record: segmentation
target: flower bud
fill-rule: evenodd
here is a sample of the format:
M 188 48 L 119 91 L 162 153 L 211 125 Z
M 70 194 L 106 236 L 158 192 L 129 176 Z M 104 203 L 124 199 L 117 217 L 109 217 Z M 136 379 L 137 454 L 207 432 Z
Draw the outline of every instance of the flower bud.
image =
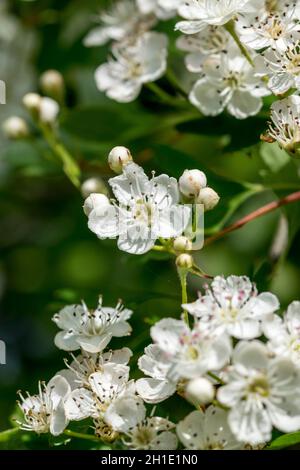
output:
M 41 99 L 40 112 L 39 118 L 43 123 L 52 124 L 54 123 L 58 115 L 60 109 L 58 103 L 54 100 L 52 98 L 44 97 Z
M 106 186 L 103 180 L 99 177 L 93 177 L 91 178 L 90 178 L 85 181 L 84 182 L 81 187 L 81 192 L 84 198 L 88 198 L 91 194 L 100 193 L 107 195 L 108 191 Z
M 188 270 L 192 268 L 194 263 L 193 258 L 191 255 L 187 254 L 180 254 L 176 259 L 176 266 L 180 269 L 186 269 Z
M 199 195 L 197 199 L 197 203 L 199 204 L 203 204 L 204 206 L 205 211 L 209 211 L 215 208 L 215 207 L 219 202 L 220 198 L 216 191 L 209 187 L 208 187 L 201 189 Z
M 23 98 L 23 103 L 26 109 L 35 117 L 39 116 L 40 112 L 41 102 L 42 98 L 39 94 L 35 93 L 27 93 Z
M 104 194 L 100 194 L 94 193 L 96 194 L 91 194 L 85 201 L 83 207 L 84 212 L 88 217 L 94 209 L 103 209 L 109 206 L 110 206 L 110 202 L 108 198 Z
M 4 122 L 2 126 L 4 134 L 9 138 L 12 139 L 21 139 L 29 136 L 30 132 L 26 122 L 25 120 L 21 118 L 16 116 L 12 116 L 5 121 Z
M 193 170 L 185 170 L 179 180 L 179 188 L 182 194 L 188 198 L 194 198 L 198 196 L 201 189 L 207 186 L 207 179 L 205 174 L 199 170 L 195 169 Z
M 192 249 L 192 243 L 188 238 L 184 236 L 179 236 L 181 237 L 177 237 L 174 241 L 173 246 L 175 250 L 176 251 L 180 252 L 191 251 Z
M 48 70 L 42 74 L 40 78 L 40 85 L 42 90 L 45 94 L 58 100 L 59 102 L 63 98 L 65 90 L 64 80 L 62 74 L 56 70 Z
M 197 407 L 202 405 L 206 405 L 212 402 L 214 398 L 215 394 L 215 389 L 212 383 L 208 379 L 204 378 L 198 378 L 190 381 L 187 386 L 185 390 L 185 396 L 188 401 Z
M 121 146 L 117 146 L 112 149 L 108 157 L 108 162 L 110 167 L 114 172 L 118 174 L 122 173 L 123 167 L 129 163 L 133 161 L 132 156 L 129 150 L 125 147 Z

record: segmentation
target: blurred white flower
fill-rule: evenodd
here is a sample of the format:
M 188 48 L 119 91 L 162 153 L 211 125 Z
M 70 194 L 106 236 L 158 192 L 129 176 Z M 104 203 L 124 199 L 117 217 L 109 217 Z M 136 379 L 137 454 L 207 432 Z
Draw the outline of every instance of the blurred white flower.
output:
M 201 322 L 202 326 L 206 325 L 211 329 L 217 330 L 221 334 L 226 331 L 229 335 L 239 339 L 252 339 L 261 336 L 262 332 L 261 322 L 269 315 L 279 309 L 279 301 L 273 294 L 266 292 L 259 294 L 254 284 L 245 276 L 231 276 L 226 279 L 218 275 L 206 290 L 205 295 L 200 295 L 198 300 L 193 303 L 183 305 L 184 308 Z
M 256 74 L 262 76 L 269 76 L 268 86 L 275 95 L 282 95 L 292 88 L 296 88 L 300 92 L 300 40 L 296 42 L 292 42 L 285 49 L 281 51 L 274 49 L 269 49 L 256 57 L 255 60 Z
M 245 15 L 239 17 L 236 23 L 237 31 L 242 42 L 248 47 L 255 50 L 260 50 L 269 47 L 282 51 L 290 44 L 290 42 L 300 37 L 299 24 L 296 20 L 294 4 L 287 4 L 285 9 L 282 13 L 278 13 L 277 11 L 269 13 L 268 11 L 264 16 Z
M 115 44 L 112 49 L 112 58 L 106 63 L 99 66 L 95 73 L 95 77 L 97 86 L 100 91 L 104 91 L 108 97 L 117 101 L 125 103 L 135 100 L 141 91 L 143 84 L 157 80 L 164 74 L 167 66 L 167 46 L 168 40 L 166 35 L 158 32 L 147 32 L 142 35 L 137 37 L 134 42 L 123 44 Z
M 190 215 L 190 208 L 179 204 L 179 193 L 177 180 L 166 175 L 154 176 L 149 180 L 142 168 L 134 163 L 129 163 L 123 169 L 123 174 L 108 180 L 117 201 L 108 208 L 94 209 L 89 216 L 89 228 L 100 238 L 119 237 L 118 242 L 119 249 L 134 254 L 142 254 L 150 250 L 158 238 L 172 238 L 181 235 L 188 223 Z
M 179 15 L 183 17 L 186 21 L 181 21 L 176 24 L 176 29 L 179 30 L 185 34 L 194 34 L 203 30 L 208 24 L 218 26 L 225 24 L 235 17 L 238 13 L 242 13 L 247 10 L 247 4 L 250 0 L 220 0 L 216 1 L 206 0 L 186 0 L 181 3 L 178 9 Z
M 158 345 L 151 344 L 145 348 L 144 354 L 139 358 L 138 363 L 139 369 L 150 377 L 141 378 L 136 381 L 136 388 L 137 392 L 145 402 L 155 404 L 164 401 L 176 392 L 176 383 L 168 379 L 168 373 L 171 367 L 171 364 L 169 360 L 168 355 L 159 348 Z
M 236 438 L 252 445 L 268 442 L 271 438 L 273 426 L 283 432 L 289 433 L 300 429 L 300 400 L 299 396 L 300 378 L 299 372 L 294 364 L 288 358 L 271 358 L 267 346 L 258 341 L 240 342 L 233 353 L 233 365 L 221 376 L 227 384 L 218 389 L 217 399 L 224 405 L 230 408 L 228 416 L 228 422 L 231 429 Z
M 66 416 L 65 407 L 65 402 L 71 391 L 70 386 L 64 378 L 58 375 L 55 375 L 46 386 L 44 383 L 39 382 L 39 394 L 31 396 L 28 394 L 24 397 L 20 391 L 19 395 L 22 401 L 18 403 L 20 408 L 24 415 L 24 422 L 19 422 L 21 429 L 28 431 L 33 431 L 40 434 L 49 432 L 55 436 L 56 436 L 62 433 L 68 424 L 68 420 Z
M 185 59 L 185 63 L 188 70 L 193 73 L 198 73 L 202 71 L 203 62 L 208 56 L 215 55 L 219 55 L 230 48 L 236 47 L 234 42 L 227 31 L 224 28 L 215 26 L 206 26 L 205 29 L 195 34 L 187 35 L 183 35 L 179 37 L 176 43 L 177 48 L 188 53 Z
M 126 40 L 128 37 L 136 35 L 151 28 L 155 24 L 156 20 L 155 15 L 150 15 L 146 16 L 138 13 L 135 1 L 129 0 L 118 0 L 107 10 L 101 13 L 99 19 L 101 24 L 91 30 L 84 39 L 84 44 L 88 47 L 100 46 L 111 40 L 116 41 Z
M 260 110 L 263 104 L 262 97 L 270 94 L 270 92 L 261 78 L 255 76 L 253 68 L 243 56 L 229 53 L 223 55 L 219 58 L 213 57 L 206 59 L 203 65 L 203 77 L 198 80 L 191 91 L 189 97 L 192 104 L 199 108 L 203 114 L 215 116 L 219 114 L 225 109 L 236 118 L 243 119 L 257 114 Z
M 137 450 L 173 450 L 177 448 L 177 440 L 176 435 L 171 431 L 176 427 L 173 423 L 166 419 L 159 417 L 153 417 L 146 418 L 146 409 L 141 399 L 137 397 L 130 396 L 128 397 L 122 397 L 114 402 L 107 411 L 105 417 L 106 422 L 115 430 L 124 434 L 123 441 L 129 448 Z
M 225 334 L 220 335 L 213 331 L 209 331 L 202 327 L 201 323 L 196 322 L 193 328 L 188 327 L 184 321 L 169 318 L 165 318 L 154 325 L 151 329 L 151 336 L 155 344 L 166 354 L 170 364 L 170 368 L 167 373 L 167 377 L 174 382 L 184 378 L 190 379 L 199 377 L 210 371 L 219 370 L 227 364 L 230 358 L 232 348 L 230 338 Z
M 292 154 L 296 154 L 300 145 L 300 97 L 296 95 L 292 95 L 282 100 L 273 103 L 271 107 L 271 121 L 268 132 L 268 136 L 275 141 L 277 141 L 280 147 Z
M 30 135 L 30 131 L 28 126 L 25 120 L 24 119 L 17 116 L 11 116 L 11 117 L 4 121 L 2 125 L 2 128 L 5 135 L 10 139 L 22 139 L 27 137 Z
M 209 406 L 204 413 L 202 410 L 191 412 L 185 419 L 179 422 L 176 429 L 179 439 L 185 447 L 186 449 L 195 450 L 240 450 L 245 446 L 240 441 L 239 443 L 232 433 L 227 422 L 228 414 L 227 412 L 214 406 Z
M 264 334 L 269 340 L 268 345 L 269 349 L 279 357 L 287 357 L 292 360 L 298 368 L 300 365 L 300 301 L 294 301 L 289 306 L 282 319 L 279 315 L 273 315 L 264 322 L 263 327 Z
M 89 353 L 95 353 L 100 352 L 106 348 L 112 337 L 120 337 L 129 335 L 132 329 L 127 321 L 132 315 L 132 311 L 128 309 L 124 309 L 120 301 L 115 308 L 107 307 L 102 307 L 102 298 L 100 298 L 96 310 L 89 310 L 85 304 L 66 306 L 58 313 L 54 315 L 53 320 L 62 331 L 58 333 L 55 338 L 55 345 L 60 349 L 67 351 L 74 351 L 80 348 Z
M 141 13 L 145 15 L 154 14 L 156 15 L 156 17 L 162 20 L 166 20 L 175 16 L 176 16 L 177 10 L 181 0 L 136 0 L 139 9 Z

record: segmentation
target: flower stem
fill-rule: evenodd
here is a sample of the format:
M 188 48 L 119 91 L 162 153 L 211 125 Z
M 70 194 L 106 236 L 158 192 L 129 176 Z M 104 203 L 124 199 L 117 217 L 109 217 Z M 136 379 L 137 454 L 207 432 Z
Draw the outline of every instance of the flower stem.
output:
M 241 52 L 253 68 L 254 64 L 253 61 L 244 45 L 241 42 L 237 34 L 235 29 L 235 25 L 233 20 L 231 20 L 225 25 L 225 29 L 227 30 L 234 40 L 239 48 Z
M 52 128 L 44 124 L 40 124 L 40 128 L 43 135 L 49 146 L 62 163 L 64 172 L 68 178 L 77 189 L 79 189 L 81 184 L 80 181 L 81 171 L 77 163 L 68 151 L 61 142 L 59 142 Z
M 165 75 L 166 78 L 176 91 L 178 91 L 184 98 L 188 98 L 188 94 L 182 87 L 178 81 L 175 74 L 174 73 L 171 69 L 168 69 Z
M 81 433 L 73 431 L 66 429 L 64 432 L 64 434 L 70 437 L 78 438 L 79 439 L 88 440 L 94 442 L 101 442 L 101 440 L 96 437 L 96 436 L 88 434 Z
M 215 374 L 211 372 L 209 372 L 206 374 L 215 380 L 222 385 L 224 385 L 225 384 L 223 380 Z
M 188 272 L 185 270 L 180 270 L 179 273 L 180 280 L 181 284 L 182 302 L 182 304 L 186 304 L 188 302 L 187 289 L 187 276 Z M 189 326 L 189 315 L 187 311 L 185 310 L 183 310 L 183 315 L 185 323 Z
M 182 101 L 183 102 L 180 101 L 176 98 L 171 96 L 161 88 L 155 83 L 154 82 L 150 82 L 144 85 L 154 94 L 158 97 L 161 102 L 167 105 L 175 107 L 186 107 L 186 103 Z

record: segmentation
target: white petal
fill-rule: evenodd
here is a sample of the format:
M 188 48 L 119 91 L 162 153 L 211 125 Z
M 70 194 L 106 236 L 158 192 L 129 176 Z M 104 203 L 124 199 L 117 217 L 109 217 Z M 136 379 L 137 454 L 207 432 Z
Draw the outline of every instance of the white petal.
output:
M 191 103 L 195 106 L 200 109 L 203 114 L 208 115 L 214 116 L 220 114 L 224 109 L 227 104 L 229 98 L 228 94 L 221 93 L 217 92 L 219 91 L 207 78 L 203 78 L 198 81 L 194 86 L 189 96 Z
M 230 102 L 228 105 L 228 112 L 238 119 L 244 119 L 250 116 L 256 115 L 260 110 L 263 104 L 261 98 L 255 97 L 249 93 L 251 92 L 238 90 L 234 92 Z
M 102 335 L 88 336 L 81 335 L 77 336 L 77 341 L 81 348 L 85 351 L 91 353 L 95 353 L 100 352 L 106 348 L 112 337 L 112 333 L 109 331 Z
M 134 427 L 145 419 L 146 413 L 146 409 L 141 398 L 132 396 L 120 398 L 112 403 L 107 410 L 104 416 L 105 421 L 115 430 L 117 431 L 126 433 L 132 427 Z
M 161 402 L 167 399 L 175 393 L 176 389 L 176 385 L 166 380 L 161 380 L 150 378 L 143 378 L 136 381 L 136 388 L 137 392 L 146 403 L 156 404 Z

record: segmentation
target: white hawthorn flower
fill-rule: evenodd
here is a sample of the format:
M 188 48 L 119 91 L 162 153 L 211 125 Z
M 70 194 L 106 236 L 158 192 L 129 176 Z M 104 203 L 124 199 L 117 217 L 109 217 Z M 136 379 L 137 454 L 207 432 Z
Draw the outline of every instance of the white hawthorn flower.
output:
M 271 107 L 271 122 L 269 125 L 268 136 L 278 142 L 279 146 L 283 149 L 292 154 L 296 154 L 300 144 L 300 97 L 296 95 L 292 95 L 282 100 L 273 103 Z
M 299 430 L 300 426 L 300 401 L 299 397 L 300 377 L 299 372 L 294 364 L 288 358 L 271 358 L 267 346 L 258 341 L 238 343 L 233 355 L 233 365 L 221 376 L 227 384 L 218 389 L 217 399 L 224 405 L 230 408 L 228 416 L 228 422 L 231 429 L 236 438 L 252 445 L 268 442 L 271 438 L 273 426 L 283 432 L 287 433 Z
M 201 323 L 196 323 L 192 329 L 186 325 L 185 321 L 166 318 L 155 324 L 151 329 L 151 336 L 155 344 L 165 353 L 169 360 L 170 368 L 166 376 L 175 383 L 180 379 L 189 379 L 196 378 L 203 375 L 209 371 L 218 370 L 225 366 L 229 361 L 232 348 L 230 339 L 226 334 L 220 335 L 213 331 L 209 331 L 202 327 Z
M 85 304 L 68 306 L 64 308 L 58 313 L 54 315 L 53 320 L 62 331 L 58 333 L 55 338 L 55 345 L 60 349 L 67 351 L 73 351 L 81 349 L 89 353 L 95 353 L 103 351 L 110 341 L 112 337 L 120 337 L 129 335 L 132 329 L 127 321 L 132 315 L 132 311 L 128 309 L 124 309 L 120 301 L 115 308 L 107 307 L 102 307 L 102 298 L 100 297 L 96 310 L 89 310 Z
M 130 0 L 118 0 L 107 10 L 101 13 L 99 20 L 100 20 L 100 25 L 91 30 L 84 39 L 84 45 L 88 47 L 101 46 L 111 40 L 118 41 L 127 40 L 128 37 L 136 35 L 148 30 L 155 24 L 156 20 L 154 15 L 148 16 L 143 15 L 138 12 L 134 1 Z
M 263 104 L 262 97 L 269 95 L 270 92 L 261 78 L 255 76 L 253 68 L 243 56 L 229 53 L 223 54 L 220 58 L 212 57 L 207 59 L 203 64 L 203 77 L 196 82 L 191 91 L 189 98 L 192 104 L 198 108 L 205 115 L 210 115 L 214 116 L 219 114 L 226 109 L 232 115 L 238 119 L 244 119 L 250 116 L 256 115 L 260 110 Z
M 177 8 L 182 0 L 137 0 L 137 5 L 139 9 L 142 14 L 147 15 L 154 14 L 158 18 L 162 20 L 166 20 L 175 16 L 177 12 Z
M 137 37 L 135 41 L 131 43 L 121 44 L 115 44 L 112 49 L 112 53 L 113 57 L 106 63 L 99 66 L 95 73 L 95 77 L 97 86 L 100 91 L 104 91 L 108 97 L 119 102 L 126 103 L 130 102 L 136 99 L 145 83 L 152 82 L 160 78 L 165 73 L 167 65 L 167 35 L 156 32 L 147 32 L 142 35 Z
M 270 49 L 255 58 L 256 74 L 262 76 L 267 76 L 269 79 L 268 86 L 275 95 L 281 95 L 293 88 L 295 88 L 300 91 L 300 41 L 292 42 L 282 52 L 275 49 Z
M 68 424 L 68 420 L 65 411 L 65 402 L 71 391 L 70 386 L 66 380 L 58 375 L 51 379 L 47 385 L 43 383 L 39 382 L 39 394 L 32 396 L 28 394 L 24 397 L 20 391 L 19 395 L 22 401 L 17 403 L 24 415 L 24 422 L 19 422 L 21 429 L 28 431 L 33 431 L 39 434 L 50 432 L 52 435 L 56 436 L 62 433 Z
M 245 276 L 240 277 L 236 276 L 231 276 L 226 279 L 218 275 L 213 281 L 210 287 L 207 287 L 205 295 L 200 295 L 198 300 L 193 303 L 183 305 L 183 308 L 199 320 L 203 326 L 207 325 L 211 329 L 215 329 L 221 334 L 225 332 L 231 336 L 240 339 L 252 339 L 261 336 L 262 332 L 262 322 L 265 318 L 279 309 L 279 301 L 273 294 L 266 292 L 259 294 L 254 284 Z
M 177 434 L 179 439 L 185 447 L 186 449 L 193 450 L 240 450 L 245 446 L 235 438 L 230 429 L 227 421 L 228 413 L 220 408 L 213 406 L 209 406 L 204 413 L 202 410 L 192 412 L 177 424 Z
M 93 210 L 89 216 L 89 228 L 100 238 L 119 237 L 118 244 L 119 249 L 134 254 L 142 254 L 150 250 L 158 238 L 172 238 L 181 235 L 188 223 L 190 215 L 190 208 L 179 204 L 179 193 L 177 180 L 166 175 L 154 176 L 149 180 L 142 168 L 133 163 L 128 163 L 123 170 L 123 174 L 108 180 L 118 204 L 116 202 L 110 206 L 109 210 Z
M 135 386 L 133 381 L 129 379 L 130 368 L 124 364 L 108 363 L 103 365 L 101 371 L 93 373 L 88 378 L 89 388 L 81 387 L 73 390 L 68 397 L 65 403 L 66 414 L 69 420 L 79 421 L 89 417 L 98 420 L 103 420 L 106 412 L 109 407 L 120 396 L 135 395 Z
M 298 368 L 300 365 L 300 301 L 294 301 L 289 306 L 283 318 L 277 315 L 273 315 L 265 321 L 263 328 L 264 334 L 269 340 L 268 345 L 269 349 L 279 357 L 286 357 L 292 360 Z
M 116 431 L 124 435 L 123 440 L 124 444 L 128 447 L 135 450 L 173 450 L 177 448 L 177 439 L 175 435 L 172 431 L 176 427 L 173 423 L 166 419 L 159 417 L 152 416 L 147 418 L 145 406 L 140 398 L 131 396 L 132 397 L 124 397 L 117 400 L 110 406 L 105 415 L 106 422 Z
M 141 378 L 136 381 L 136 389 L 138 393 L 146 403 L 151 403 L 153 404 L 161 402 L 173 395 L 176 391 L 176 381 L 175 383 L 168 379 L 168 375 L 171 365 L 167 354 L 162 351 L 157 345 L 151 344 L 145 348 L 145 354 L 139 358 L 138 363 L 139 369 L 150 377 Z
M 255 18 L 250 15 L 240 16 L 236 24 L 239 36 L 241 41 L 248 47 L 255 50 L 259 50 L 270 47 L 281 51 L 285 49 L 292 40 L 299 38 L 300 34 L 299 29 L 299 25 L 295 20 L 295 8 L 291 6 L 281 13 L 277 12 L 266 13 L 264 16 L 255 16 Z
M 188 53 L 185 59 L 185 63 L 188 70 L 193 73 L 198 73 L 202 71 L 203 63 L 208 56 L 219 55 L 226 50 L 236 47 L 228 32 L 223 27 L 210 26 L 206 26 L 205 29 L 198 33 L 190 35 L 183 35 L 179 37 L 176 43 L 177 48 Z
M 72 389 L 81 387 L 90 388 L 90 384 L 89 379 L 90 375 L 96 372 L 102 372 L 104 365 L 112 363 L 116 364 L 127 365 L 132 355 L 132 351 L 128 348 L 125 347 L 118 350 L 110 350 L 104 353 L 97 353 L 91 354 L 84 351 L 76 357 L 72 354 L 73 361 L 70 364 L 66 359 L 65 362 L 67 369 L 62 370 L 56 374 L 65 377 Z
M 181 21 L 176 24 L 176 29 L 179 30 L 185 34 L 194 34 L 203 30 L 207 24 L 218 26 L 226 24 L 228 22 L 238 14 L 247 11 L 247 4 L 250 0 L 220 0 L 216 1 L 206 0 L 185 0 L 180 5 L 178 9 L 179 15 L 183 17 L 186 21 Z

